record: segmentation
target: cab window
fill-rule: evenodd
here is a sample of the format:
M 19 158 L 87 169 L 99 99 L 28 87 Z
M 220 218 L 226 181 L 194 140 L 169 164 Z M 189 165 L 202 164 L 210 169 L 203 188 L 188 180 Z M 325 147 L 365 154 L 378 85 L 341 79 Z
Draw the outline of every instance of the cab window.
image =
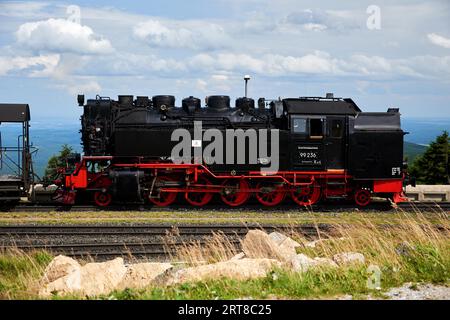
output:
M 319 119 L 310 119 L 310 138 L 313 139 L 319 139 L 323 138 L 323 119 Z
M 307 132 L 307 119 L 303 118 L 297 118 L 293 119 L 293 132 L 295 133 L 306 134 Z

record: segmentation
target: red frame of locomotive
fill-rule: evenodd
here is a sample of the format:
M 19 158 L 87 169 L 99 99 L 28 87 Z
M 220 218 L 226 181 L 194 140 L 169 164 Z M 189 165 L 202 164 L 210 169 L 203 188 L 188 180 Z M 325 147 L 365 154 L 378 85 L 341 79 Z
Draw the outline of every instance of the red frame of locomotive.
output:
M 145 195 L 148 201 L 158 206 L 167 206 L 173 204 L 176 200 L 178 193 L 183 193 L 186 201 L 190 204 L 196 206 L 203 206 L 210 202 L 215 194 L 219 194 L 224 203 L 233 207 L 243 205 L 253 193 L 262 205 L 270 207 L 278 205 L 289 195 L 298 205 L 305 206 L 313 205 L 323 198 L 328 199 L 343 197 L 354 200 L 358 206 L 365 206 L 369 204 L 373 195 L 382 194 L 391 198 L 394 203 L 407 201 L 403 191 L 403 182 L 404 178 L 387 180 L 354 181 L 352 177 L 344 169 L 321 171 L 280 171 L 273 174 L 263 174 L 259 171 L 250 171 L 246 174 L 237 174 L 233 175 L 215 174 L 202 164 L 180 164 L 155 162 L 133 163 L 115 163 L 111 162 L 110 168 L 137 169 L 150 171 L 155 178 L 150 189 Z M 88 163 L 94 163 L 103 161 L 114 160 L 113 156 L 86 156 L 75 166 L 75 170 L 71 174 L 66 174 L 64 168 L 62 172 L 65 176 L 64 181 L 59 182 L 64 188 L 60 190 L 59 201 L 68 204 L 75 204 L 77 190 L 92 193 L 92 199 L 97 206 L 105 207 L 111 204 L 113 199 L 110 187 L 113 182 L 108 176 L 106 171 L 94 172 L 88 172 Z M 176 186 L 181 177 L 186 183 L 186 187 Z M 170 186 L 171 181 L 174 185 Z

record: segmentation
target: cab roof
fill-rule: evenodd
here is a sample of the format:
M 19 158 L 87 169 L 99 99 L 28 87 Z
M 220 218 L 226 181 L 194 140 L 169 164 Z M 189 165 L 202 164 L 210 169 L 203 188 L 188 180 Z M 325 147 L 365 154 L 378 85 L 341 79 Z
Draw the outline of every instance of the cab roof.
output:
M 30 112 L 29 105 L 27 104 L 0 104 L 0 122 L 23 122 L 30 121 Z
M 304 114 L 325 115 L 329 114 L 344 115 L 355 115 L 361 111 L 361 110 L 352 99 L 348 98 L 343 99 L 341 98 L 330 98 L 332 99 L 317 97 L 302 97 L 298 98 L 291 98 L 283 99 L 284 106 L 286 111 L 290 114 Z

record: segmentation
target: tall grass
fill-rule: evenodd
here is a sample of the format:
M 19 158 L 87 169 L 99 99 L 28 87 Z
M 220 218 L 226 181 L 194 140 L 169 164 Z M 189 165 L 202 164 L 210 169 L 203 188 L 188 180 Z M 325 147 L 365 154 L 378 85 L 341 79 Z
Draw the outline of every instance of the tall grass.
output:
M 294 226 L 287 234 L 302 245 L 296 251 L 312 257 L 331 257 L 337 253 L 353 251 L 363 253 L 366 259 L 365 264 L 336 268 L 313 268 L 303 273 L 295 273 L 286 268 L 276 269 L 265 278 L 246 281 L 237 281 L 230 279 L 220 279 L 197 283 L 191 283 L 169 287 L 160 286 L 152 287 L 142 290 L 129 290 L 113 293 L 114 297 L 125 299 L 195 299 L 236 298 L 250 296 L 254 298 L 293 298 L 330 297 L 341 294 L 363 295 L 376 293 L 366 285 L 369 274 L 367 269 L 368 265 L 378 265 L 381 271 L 381 288 L 386 289 L 407 282 L 428 282 L 449 284 L 450 274 L 450 226 L 447 212 L 441 211 L 424 214 L 420 212 L 409 213 L 399 210 L 385 221 L 368 217 L 361 213 L 355 213 L 350 222 L 334 223 L 329 231 L 323 231 L 319 228 L 320 218 L 314 221 L 318 233 L 314 247 L 306 245 L 312 240 L 297 232 Z M 46 252 L 36 252 L 26 253 L 16 250 L 0 251 L 0 299 L 19 299 L 36 298 L 38 281 L 52 257 Z M 190 265 L 196 265 L 228 260 L 241 251 L 238 244 L 219 231 L 207 240 L 185 242 L 174 252 L 170 251 L 172 261 L 183 261 Z M 166 237 L 168 251 L 177 240 L 179 233 L 175 227 Z M 261 247 L 261 256 L 266 248 Z
M 202 240 L 197 240 L 189 242 L 185 242 L 180 246 L 177 249 L 175 256 L 177 260 L 182 261 L 190 265 L 206 264 L 229 260 L 231 258 L 239 252 L 235 241 L 232 240 L 222 232 L 214 232 L 210 238 L 205 242 Z
M 353 267 L 353 272 L 362 275 L 361 281 L 364 285 L 368 275 L 366 271 L 369 265 L 377 265 L 381 270 L 381 276 L 382 284 L 385 288 L 408 281 L 418 282 L 423 281 L 448 283 L 450 276 L 450 226 L 447 212 L 441 211 L 425 215 L 421 212 L 409 213 L 399 210 L 385 223 L 377 223 L 361 214 L 354 218 L 351 223 L 335 223 L 329 231 L 321 231 L 318 220 L 315 223 L 319 241 L 315 241 L 315 248 L 305 245 L 311 240 L 296 232 L 294 228 L 288 232 L 290 236 L 299 242 L 301 246 L 297 248 L 297 253 L 303 253 L 311 257 L 331 257 L 337 253 L 350 252 L 359 252 L 365 255 L 366 262 L 357 273 Z M 220 234 L 215 234 L 206 244 L 188 243 L 179 248 L 177 257 L 193 265 L 229 260 L 231 256 L 237 253 L 235 245 L 229 242 L 226 237 Z M 299 276 L 305 279 L 313 274 L 321 285 L 325 285 L 322 280 L 327 279 L 333 282 L 331 278 L 345 279 L 345 267 L 338 270 L 328 270 L 320 268 Z M 262 245 L 258 256 L 263 257 L 267 251 Z M 298 280 L 299 275 L 292 275 Z M 289 270 L 284 270 L 289 274 Z
M 53 257 L 48 253 L 44 251 L 37 251 L 26 253 L 17 249 L 0 250 L 0 299 L 27 299 L 35 297 L 38 290 L 38 281 L 43 273 L 45 268 Z

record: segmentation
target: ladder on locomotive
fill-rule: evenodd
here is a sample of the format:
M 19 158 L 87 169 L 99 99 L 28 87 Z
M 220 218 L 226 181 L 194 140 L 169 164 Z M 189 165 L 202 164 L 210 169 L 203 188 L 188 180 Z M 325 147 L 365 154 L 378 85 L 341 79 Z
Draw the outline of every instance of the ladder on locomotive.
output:
M 29 143 L 29 123 L 30 117 L 29 106 L 26 104 L 0 104 L 0 124 L 4 130 L 5 136 L 10 140 L 15 139 L 14 144 L 10 145 L 4 145 L 4 138 L 0 131 L 0 201 L 19 201 L 21 196 L 27 196 L 30 188 L 34 186 L 34 178 L 38 176 L 34 174 L 32 162 L 32 156 L 38 150 Z
M 325 199 L 332 200 L 337 200 L 346 199 L 348 196 L 347 191 L 347 184 L 346 177 L 343 182 L 339 180 L 337 181 L 330 180 L 330 177 L 327 175 L 325 179 L 325 187 L 323 191 L 323 196 Z M 338 191 L 334 193 L 330 193 L 331 189 Z M 342 193 L 337 193 L 340 191 Z

